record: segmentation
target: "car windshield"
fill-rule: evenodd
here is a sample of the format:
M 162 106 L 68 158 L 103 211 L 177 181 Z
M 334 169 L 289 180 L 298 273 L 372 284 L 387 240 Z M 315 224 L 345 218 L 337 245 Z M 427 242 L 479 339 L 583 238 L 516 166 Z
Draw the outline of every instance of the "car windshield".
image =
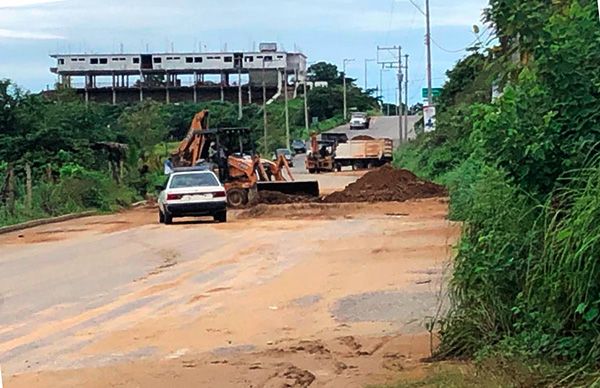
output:
M 366 116 L 366 114 L 364 113 L 356 113 L 352 114 L 352 117 L 355 118 L 365 118 Z
M 219 186 L 219 182 L 213 174 L 207 173 L 192 173 L 188 174 L 183 174 L 173 175 L 169 188 L 174 189 L 185 188 L 198 187 L 215 186 Z
M 277 154 L 280 155 L 291 155 L 291 151 L 287 149 L 279 149 L 278 151 L 277 149 Z

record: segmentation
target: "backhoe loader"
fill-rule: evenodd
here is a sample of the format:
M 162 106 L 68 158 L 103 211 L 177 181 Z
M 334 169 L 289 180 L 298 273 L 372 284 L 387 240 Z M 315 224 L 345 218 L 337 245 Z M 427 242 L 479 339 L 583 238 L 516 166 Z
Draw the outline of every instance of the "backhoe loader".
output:
M 313 196 L 319 196 L 319 187 L 317 181 L 303 182 L 295 182 L 291 171 L 285 157 L 281 156 L 274 161 L 265 160 L 255 152 L 250 129 L 246 128 L 232 128 L 208 129 L 206 124 L 210 113 L 205 110 L 196 114 L 186 136 L 179 146 L 171 155 L 171 161 L 176 170 L 183 168 L 203 165 L 217 173 L 227 192 L 228 205 L 233 208 L 238 208 L 247 205 L 256 195 L 257 191 L 275 191 L 287 194 L 303 194 Z

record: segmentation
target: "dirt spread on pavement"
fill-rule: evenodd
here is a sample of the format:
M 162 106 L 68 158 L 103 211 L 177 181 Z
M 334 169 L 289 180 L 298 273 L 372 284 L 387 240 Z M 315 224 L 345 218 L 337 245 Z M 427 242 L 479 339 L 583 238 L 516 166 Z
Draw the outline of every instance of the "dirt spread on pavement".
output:
M 379 169 L 369 172 L 355 182 L 349 185 L 342 191 L 336 192 L 327 196 L 323 200 L 327 203 L 384 202 L 394 201 L 403 202 L 412 199 L 418 199 L 439 197 L 443 197 L 447 196 L 447 188 L 432 182 L 421 179 L 411 172 L 403 169 L 395 169 L 389 165 L 385 165 Z
M 227 225 L 186 219 L 169 226 L 158 225 L 155 208 L 146 208 L 34 228 L 0 237 L 0 245 L 7 244 L 0 260 L 5 278 L 0 277 L 0 307 L 15 314 L 0 314 L 0 353 L 5 385 L 12 388 L 103 387 L 117 386 L 134 387 L 358 387 L 395 381 L 401 375 L 422 375 L 421 359 L 430 356 L 431 339 L 426 330 L 427 319 L 437 313 L 448 260 L 461 228 L 447 221 L 447 201 L 438 198 L 396 202 L 260 204 L 247 210 L 233 211 Z M 342 190 L 349 180 L 323 181 L 331 190 Z M 54 236 L 61 238 L 38 246 L 38 239 Z

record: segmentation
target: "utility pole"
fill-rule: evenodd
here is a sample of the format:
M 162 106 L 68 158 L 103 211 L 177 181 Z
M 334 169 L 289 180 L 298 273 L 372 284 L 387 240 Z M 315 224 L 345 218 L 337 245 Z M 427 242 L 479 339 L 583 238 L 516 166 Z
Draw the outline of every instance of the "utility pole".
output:
M 352 62 L 356 59 L 343 59 L 343 108 L 344 120 L 347 120 L 348 117 L 347 112 L 348 109 L 347 104 L 347 94 L 346 77 L 347 79 L 346 72 L 346 64 L 350 62 Z
M 370 62 L 374 62 L 377 60 L 375 59 L 365 59 L 365 70 L 364 89 L 365 93 L 368 89 L 368 63 Z
M 379 90 L 379 94 L 382 100 L 382 105 L 383 103 L 383 68 L 381 68 L 380 71 L 380 75 Z
M 403 120 L 401 111 L 403 103 L 402 92 L 404 74 L 403 76 L 402 58 L 401 47 L 398 50 L 398 80 L 399 84 L 398 89 L 399 100 L 398 107 L 398 125 L 400 144 L 404 143 L 403 128 Z
M 393 69 L 397 69 L 398 73 L 397 75 L 398 79 L 398 92 L 397 96 L 398 102 L 398 126 L 399 142 L 402 143 L 403 141 L 403 124 L 402 115 L 400 111 L 402 104 L 402 91 L 403 77 L 402 54 L 402 50 L 401 46 L 383 47 L 378 46 L 377 49 L 378 54 L 377 56 L 377 60 L 380 65 L 382 65 L 382 69 L 389 68 Z M 393 59 L 385 60 L 381 59 L 380 54 L 382 51 L 386 51 L 392 54 Z
M 285 111 L 285 115 L 286 137 L 286 148 L 291 147 L 290 130 L 289 116 L 288 85 L 288 76 L 285 69 L 282 70 L 282 71 L 284 86 L 284 91 Z
M 266 88 L 265 61 L 263 57 L 262 66 L 262 78 L 263 100 L 263 114 L 264 136 L 264 149 L 265 155 L 268 151 L 267 130 L 267 122 L 266 99 Z
M 404 126 L 405 134 L 404 138 L 408 141 L 408 116 L 409 104 L 408 100 L 409 78 L 408 79 L 409 73 L 408 74 L 409 68 L 409 56 L 407 53 L 405 56 L 405 67 L 404 65 L 405 72 L 405 76 L 404 78 L 405 82 L 405 86 L 404 90 L 405 94 L 405 99 L 404 122 Z
M 306 74 L 305 73 L 304 83 L 303 81 L 304 95 L 304 109 L 305 125 L 306 133 L 309 134 L 309 123 L 308 104 L 307 83 L 308 79 L 308 75 Z
M 434 106 L 432 84 L 432 66 L 431 43 L 431 33 L 430 10 L 430 0 L 425 0 L 426 31 L 427 62 L 427 76 L 428 98 L 428 106 Z

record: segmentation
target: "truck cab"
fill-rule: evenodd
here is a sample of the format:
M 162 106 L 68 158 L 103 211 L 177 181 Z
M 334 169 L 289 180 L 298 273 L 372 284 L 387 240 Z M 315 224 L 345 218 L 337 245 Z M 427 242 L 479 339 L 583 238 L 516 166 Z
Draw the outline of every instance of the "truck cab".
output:
M 355 112 L 351 114 L 350 127 L 351 130 L 358 129 L 369 129 L 370 124 L 370 120 L 371 120 L 368 114 L 363 112 Z

